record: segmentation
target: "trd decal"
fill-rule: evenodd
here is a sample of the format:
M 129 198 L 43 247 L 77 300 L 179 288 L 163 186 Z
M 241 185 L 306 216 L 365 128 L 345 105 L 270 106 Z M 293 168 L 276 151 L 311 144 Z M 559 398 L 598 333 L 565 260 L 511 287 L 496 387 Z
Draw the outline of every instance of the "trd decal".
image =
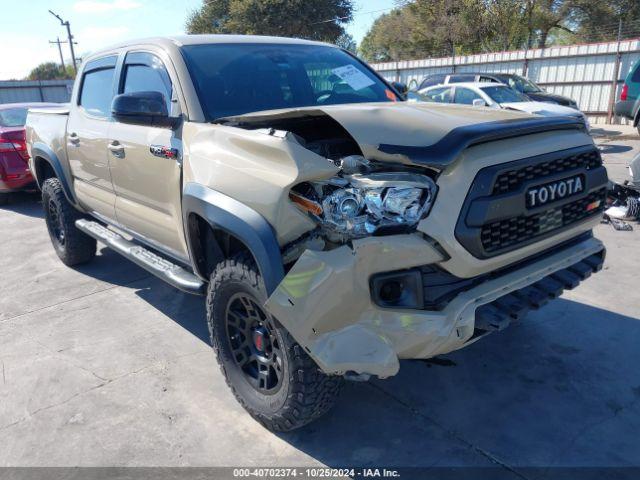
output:
M 177 159 L 179 153 L 177 149 L 158 145 L 151 145 L 149 149 L 151 154 L 158 157 L 170 159 Z

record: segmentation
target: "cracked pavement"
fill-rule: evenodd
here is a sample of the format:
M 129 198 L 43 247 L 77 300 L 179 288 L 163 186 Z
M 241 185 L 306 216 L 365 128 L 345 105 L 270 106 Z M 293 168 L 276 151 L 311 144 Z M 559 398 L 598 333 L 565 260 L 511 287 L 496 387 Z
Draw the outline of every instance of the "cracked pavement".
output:
M 0 211 L 0 400 L 0 466 L 370 466 L 500 466 L 508 478 L 527 478 L 527 467 L 580 466 L 640 466 L 640 347 L 640 291 L 637 287 L 640 269 L 640 224 L 631 232 L 618 232 L 603 224 L 595 231 L 608 247 L 606 268 L 575 290 L 518 323 L 446 358 L 447 362 L 403 362 L 398 376 L 387 380 L 348 384 L 334 411 L 319 421 L 295 433 L 275 435 L 262 428 L 238 406 L 225 384 L 208 345 L 203 300 L 178 292 L 107 249 L 101 249 L 94 262 L 76 269 L 67 268 L 57 259 L 50 245 L 37 196 L 24 194 Z M 626 163 L 640 144 L 638 140 L 600 139 L 612 177 L 624 180 Z

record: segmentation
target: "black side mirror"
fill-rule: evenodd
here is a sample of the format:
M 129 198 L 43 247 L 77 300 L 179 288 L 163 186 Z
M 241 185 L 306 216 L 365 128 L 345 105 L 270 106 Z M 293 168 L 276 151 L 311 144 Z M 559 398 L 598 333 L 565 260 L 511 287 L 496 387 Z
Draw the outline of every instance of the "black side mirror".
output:
M 391 83 L 391 84 L 397 92 L 398 91 L 402 96 L 402 97 L 406 99 L 408 92 L 408 87 L 405 83 L 399 82 L 395 82 L 395 81 Z
M 154 91 L 146 91 L 142 92 L 126 93 L 118 95 L 113 99 L 111 108 L 113 118 L 117 121 L 122 123 L 142 125 L 164 127 L 176 128 L 180 119 L 177 117 L 170 117 L 167 109 L 165 96 L 162 93 Z

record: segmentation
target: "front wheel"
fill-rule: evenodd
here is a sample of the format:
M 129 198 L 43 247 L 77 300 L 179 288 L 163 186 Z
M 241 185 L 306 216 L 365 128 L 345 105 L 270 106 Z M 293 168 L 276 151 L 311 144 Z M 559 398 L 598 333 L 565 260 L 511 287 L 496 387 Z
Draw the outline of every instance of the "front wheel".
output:
M 49 178 L 44 183 L 42 189 L 42 199 L 45 218 L 51 241 L 58 256 L 66 266 L 72 266 L 88 262 L 95 256 L 97 244 L 95 239 L 80 231 L 75 225 L 75 221 L 83 217 L 81 213 L 72 206 L 65 196 L 60 180 L 56 178 Z
M 325 375 L 303 349 L 291 336 L 262 306 L 267 299 L 261 278 L 251 256 L 244 254 L 220 263 L 213 272 L 207 294 L 207 316 L 212 345 L 227 383 L 238 401 L 250 414 L 267 428 L 276 431 L 288 431 L 301 427 L 326 413 L 333 405 L 341 389 L 343 381 L 342 377 Z

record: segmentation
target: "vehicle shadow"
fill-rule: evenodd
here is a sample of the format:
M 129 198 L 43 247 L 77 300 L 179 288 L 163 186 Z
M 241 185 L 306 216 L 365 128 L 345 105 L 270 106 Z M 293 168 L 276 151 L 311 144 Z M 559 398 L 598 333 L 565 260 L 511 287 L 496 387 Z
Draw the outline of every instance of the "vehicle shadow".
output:
M 7 210 L 22 215 L 37 218 L 43 218 L 44 214 L 42 209 L 41 196 L 40 192 L 18 192 L 10 194 L 9 204 L 0 206 L 0 210 Z
M 99 253 L 91 263 L 73 267 L 79 272 L 105 282 L 135 289 L 135 294 L 143 300 L 161 312 L 202 341 L 209 344 L 209 335 L 206 322 L 204 297 L 184 293 L 170 286 L 116 252 L 99 244 Z
M 627 152 L 634 149 L 633 147 L 628 145 L 606 144 L 601 144 L 597 146 L 602 154 L 617 154 Z
M 301 430 L 278 436 L 308 455 L 332 467 L 349 465 L 396 466 L 482 466 L 491 464 L 491 456 L 518 470 L 516 466 L 623 466 L 640 464 L 640 443 L 636 440 L 640 423 L 640 320 L 572 301 L 561 299 L 507 329 L 448 356 L 444 366 L 418 361 L 403 361 L 399 374 L 391 379 L 348 385 L 336 408 L 325 417 Z
M 640 464 L 640 444 L 637 440 L 640 416 L 640 319 L 566 299 L 559 299 L 502 332 L 493 334 L 466 348 L 443 357 L 444 362 L 403 361 L 398 375 L 389 379 L 360 383 L 348 382 L 335 408 L 319 420 L 295 432 L 275 434 L 281 439 L 316 461 L 338 469 L 347 466 L 430 467 L 496 467 L 496 461 L 516 470 L 537 467 L 535 478 L 552 478 L 555 471 L 546 469 L 556 466 L 600 466 L 617 467 Z M 104 252 L 104 261 L 112 265 L 121 261 L 144 276 L 130 285 L 139 297 L 206 344 L 208 339 L 203 298 L 179 292 L 113 253 Z M 100 275 L 101 267 L 97 266 L 86 274 Z

